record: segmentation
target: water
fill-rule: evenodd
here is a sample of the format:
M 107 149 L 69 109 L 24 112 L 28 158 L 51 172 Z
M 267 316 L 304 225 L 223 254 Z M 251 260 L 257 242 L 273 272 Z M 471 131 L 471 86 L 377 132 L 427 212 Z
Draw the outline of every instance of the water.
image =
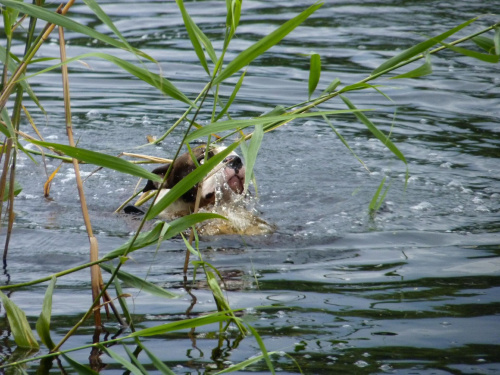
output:
M 385 373 L 412 374 L 492 374 L 500 372 L 500 241 L 499 230 L 500 188 L 498 175 L 500 96 L 500 67 L 446 52 L 432 57 L 434 74 L 419 80 L 377 81 L 394 102 L 370 90 L 347 95 L 357 107 L 377 109 L 367 115 L 384 132 L 392 131 L 392 140 L 407 157 L 410 177 L 405 189 L 405 166 L 350 115 L 331 118 L 333 124 L 370 168 L 368 173 L 321 120 L 295 121 L 265 136 L 255 171 L 259 188 L 261 217 L 277 226 L 276 234 L 254 238 L 218 237 L 201 243 L 205 260 L 214 264 L 226 277 L 231 307 L 247 309 L 244 314 L 261 334 L 268 349 L 292 354 L 306 374 L 362 374 Z M 337 77 L 345 84 L 357 82 L 394 53 L 422 40 L 422 35 L 436 35 L 477 15 L 495 12 L 500 2 L 411 2 L 373 1 L 358 3 L 329 2 L 300 28 L 251 65 L 231 113 L 233 117 L 255 116 L 279 105 L 289 106 L 307 99 L 308 58 L 300 55 L 314 51 L 322 57 L 321 90 Z M 70 72 L 75 137 L 81 146 L 116 155 L 125 150 L 170 158 L 182 134 L 182 128 L 159 146 L 137 149 L 149 135 L 161 136 L 186 108 L 130 76 L 106 61 L 88 60 L 89 67 L 74 62 Z M 88 258 L 88 245 L 70 164 L 64 165 L 53 182 L 50 200 L 43 199 L 44 163 L 20 159 L 18 177 L 24 189 L 16 204 L 17 215 L 4 284 L 28 281 L 84 263 Z M 141 6 L 109 1 L 100 4 L 130 42 L 158 60 L 165 75 L 192 99 L 207 82 L 204 71 L 198 65 L 174 2 L 141 2 Z M 170 240 L 155 248 L 134 253 L 124 270 L 182 294 L 179 300 L 163 300 L 126 288 L 138 329 L 183 318 L 192 300 L 183 290 L 182 269 L 185 249 L 181 240 Z M 252 336 L 239 341 L 233 332 L 220 345 L 210 327 L 198 329 L 191 340 L 185 332 L 143 340 L 149 348 L 179 374 L 204 374 L 208 368 L 220 368 L 256 355 L 260 350 Z M 101 169 L 84 183 L 92 221 L 102 255 L 122 244 L 137 226 L 136 220 L 112 213 L 133 191 L 137 179 Z M 306 2 L 246 1 L 237 38 L 233 42 L 228 60 L 310 4 Z M 87 269 L 59 279 L 54 297 L 52 325 L 54 341 L 60 339 L 85 311 L 90 301 L 89 277 Z M 48 141 L 66 143 L 60 79 L 56 72 L 34 78 L 31 83 L 48 113 L 46 118 L 30 105 L 39 129 Z M 220 49 L 225 2 L 206 1 L 186 5 L 191 16 Z M 45 284 L 14 291 L 9 297 L 24 310 L 33 326 L 41 308 Z M 68 32 L 68 56 L 99 50 L 133 61 L 132 56 Z M 368 215 L 368 204 L 384 175 L 391 183 L 386 203 L 374 219 Z M 216 309 L 212 296 L 201 281 L 193 292 L 197 298 L 193 315 Z M 110 32 L 81 4 L 71 8 L 75 19 L 104 33 Z M 68 348 L 92 342 L 91 321 L 66 343 Z M 287 355 L 274 358 L 280 373 L 299 373 Z M 15 346 L 3 322 L 1 354 L 10 356 Z M 122 373 L 121 366 L 104 354 L 105 373 Z M 50 40 L 39 56 L 58 56 L 56 40 Z M 485 16 L 470 28 L 475 31 L 494 23 L 495 17 Z M 88 363 L 89 350 L 72 353 L 72 358 Z M 220 87 L 223 95 L 229 96 L 237 76 Z M 321 106 L 326 110 L 345 108 L 339 99 Z M 246 372 L 266 373 L 265 363 L 258 363 Z M 46 168 L 50 174 L 60 163 L 46 158 Z M 105 326 L 112 336 L 118 330 L 112 318 Z M 211 108 L 204 108 L 199 121 L 207 121 Z M 140 354 L 147 369 L 154 370 L 147 357 Z M 38 366 L 34 363 L 27 371 L 34 373 Z M 87 174 L 95 168 L 82 166 Z

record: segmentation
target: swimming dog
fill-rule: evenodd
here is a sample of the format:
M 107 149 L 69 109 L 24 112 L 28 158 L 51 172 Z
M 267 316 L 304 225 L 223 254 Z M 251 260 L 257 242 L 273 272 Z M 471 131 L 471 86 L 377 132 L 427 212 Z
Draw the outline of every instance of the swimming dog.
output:
M 245 174 L 245 168 L 241 158 L 234 152 L 232 152 L 220 163 L 199 183 L 194 186 L 164 210 L 158 217 L 168 220 L 186 215 L 190 213 L 194 212 L 196 199 L 198 191 L 201 193 L 199 207 L 202 208 L 219 203 L 230 202 L 237 196 L 243 194 L 244 190 Z M 175 159 L 172 165 L 168 164 L 162 165 L 151 172 L 164 178 L 170 167 L 170 171 L 164 183 L 154 182 L 149 179 L 143 190 L 143 196 L 147 193 L 156 190 L 160 190 L 157 201 L 163 197 L 173 187 L 205 161 L 205 155 L 209 159 L 226 148 L 219 146 L 210 146 L 207 151 L 206 145 L 197 147 L 192 150 L 192 155 L 188 152 Z M 128 208 L 127 212 L 133 212 L 133 208 Z

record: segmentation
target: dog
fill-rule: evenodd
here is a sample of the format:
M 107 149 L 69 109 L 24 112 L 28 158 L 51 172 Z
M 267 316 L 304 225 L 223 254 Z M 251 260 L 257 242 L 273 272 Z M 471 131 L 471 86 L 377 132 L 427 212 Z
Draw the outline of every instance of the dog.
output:
M 171 220 L 194 212 L 198 190 L 201 194 L 199 208 L 204 208 L 219 203 L 228 203 L 244 193 L 245 177 L 245 167 L 240 156 L 233 151 L 206 176 L 204 180 L 194 186 L 169 206 L 158 216 L 162 219 Z M 209 159 L 226 148 L 221 146 L 210 146 L 207 151 L 207 146 L 203 145 L 192 149 L 192 156 L 188 151 L 175 159 L 172 165 L 165 164 L 151 171 L 163 178 L 169 169 L 171 169 L 165 181 L 161 183 L 148 180 L 143 190 L 143 194 L 137 202 L 141 202 L 145 196 L 153 191 L 160 190 L 157 201 L 163 197 L 173 187 L 205 161 L 205 155 Z M 143 213 L 139 209 L 129 206 L 125 208 L 125 213 Z
M 220 214 L 228 220 L 214 219 L 203 222 L 197 226 L 198 233 L 205 236 L 222 235 L 263 235 L 275 232 L 276 227 L 262 219 L 256 210 L 249 207 L 257 203 L 244 188 L 245 184 L 245 166 L 239 155 L 233 151 L 202 180 L 165 209 L 157 216 L 161 219 L 168 221 L 193 213 L 195 209 L 197 194 L 200 194 L 199 212 L 208 212 Z M 161 183 L 148 180 L 143 190 L 143 194 L 136 203 L 137 205 L 144 201 L 146 196 L 159 190 L 157 201 L 163 197 L 173 187 L 197 168 L 204 163 L 206 154 L 207 160 L 224 150 L 224 146 L 209 146 L 203 145 L 193 149 L 191 154 L 187 152 L 175 159 L 165 182 Z M 164 164 L 151 172 L 164 178 L 170 167 L 170 164 Z M 131 214 L 144 214 L 141 210 L 134 206 L 126 206 L 124 212 Z

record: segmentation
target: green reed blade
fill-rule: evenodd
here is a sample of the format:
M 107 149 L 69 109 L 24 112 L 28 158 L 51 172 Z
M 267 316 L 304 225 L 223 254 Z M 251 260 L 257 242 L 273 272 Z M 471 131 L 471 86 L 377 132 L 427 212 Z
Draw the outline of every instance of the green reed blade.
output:
M 308 99 L 310 100 L 313 93 L 317 86 L 319 82 L 321 71 L 321 59 L 319 54 L 313 53 L 310 57 L 310 66 L 308 86 Z
M 242 370 L 246 368 L 248 366 L 264 359 L 266 357 L 262 354 L 253 357 L 241 362 L 231 366 L 221 371 L 215 373 L 212 375 L 216 375 L 229 373 Z M 277 354 L 279 352 L 268 352 L 268 356 L 269 355 Z
M 36 328 L 37 332 L 43 344 L 47 346 L 48 349 L 51 349 L 55 347 L 55 345 L 51 338 L 50 331 L 50 325 L 52 309 L 52 297 L 55 286 L 57 280 L 56 277 L 52 277 L 51 281 L 48 286 L 45 295 L 44 299 L 41 313 L 38 320 L 37 319 Z
M 149 211 L 145 219 L 151 219 L 155 217 L 159 214 L 172 203 L 174 202 L 201 180 L 211 171 L 213 170 L 216 165 L 223 161 L 225 157 L 235 149 L 240 143 L 236 142 L 221 152 L 215 155 L 202 165 L 196 169 L 184 178 L 172 188 L 171 188 L 167 194 L 158 201 L 155 204 Z
M 133 374 L 136 375 L 144 375 L 139 368 L 136 367 L 136 366 L 126 359 L 109 348 L 106 347 L 102 345 L 98 346 L 108 355 L 117 362 L 121 364 L 122 366 Z
M 254 166 L 256 161 L 258 152 L 261 146 L 262 141 L 264 136 L 263 125 L 256 125 L 246 152 L 245 157 L 245 179 L 244 192 L 247 192 L 249 184 L 252 178 Z
M 142 364 L 138 359 L 134 353 L 129 349 L 127 345 L 123 344 L 122 345 L 128 356 L 130 360 L 130 362 L 140 370 L 141 374 L 146 375 L 148 375 L 148 373 L 144 366 Z
M 391 79 L 412 78 L 416 78 L 431 74 L 433 70 L 432 71 L 432 66 L 430 56 L 427 52 L 424 64 L 406 73 L 400 74 L 394 77 L 389 78 Z
M 67 155 L 80 161 L 83 161 L 87 163 L 96 165 L 118 171 L 127 174 L 159 182 L 162 181 L 161 177 L 123 159 L 113 156 L 98 152 L 61 144 L 31 140 L 27 140 L 30 142 L 43 147 L 50 148 L 60 151 Z
M 0 3 L 8 7 L 16 9 L 23 13 L 46 21 L 53 24 L 64 27 L 66 29 L 85 35 L 118 48 L 129 50 L 128 46 L 122 42 L 106 35 L 98 32 L 91 28 L 81 24 L 67 17 L 38 6 L 29 3 L 14 1 L 16 0 L 0 0 Z M 134 49 L 135 53 L 155 63 L 154 59 L 140 50 Z
M 93 370 L 86 366 L 85 366 L 74 360 L 65 354 L 61 354 L 67 363 L 68 362 L 75 371 L 80 375 L 98 375 L 99 373 Z
M 228 101 L 223 108 L 220 113 L 216 116 L 214 121 L 212 122 L 216 122 L 226 114 L 234 100 L 242 85 L 244 78 L 246 74 L 246 71 L 244 71 L 238 81 Z
M 449 49 L 457 53 L 459 53 L 485 62 L 492 63 L 498 63 L 500 60 L 500 55 L 480 53 L 475 51 L 474 51 L 461 47 L 454 46 L 447 43 L 441 42 L 441 44 L 445 46 Z
M 95 0 L 83 0 L 87 7 L 92 10 L 97 17 L 107 26 L 112 30 L 114 34 L 118 37 L 127 48 L 130 52 L 134 53 L 134 49 L 123 36 L 114 24 L 108 15 L 106 14 Z M 153 61 L 156 62 L 156 60 Z
M 9 196 L 10 186 L 10 181 L 7 181 L 3 197 L 2 198 L 2 199 L 4 202 L 8 200 Z M 21 185 L 18 181 L 14 181 L 14 196 L 17 196 L 22 190 L 23 189 Z
M 476 45 L 486 51 L 490 54 L 495 54 L 495 45 L 494 40 L 485 36 L 481 35 L 480 35 L 473 38 L 472 39 Z
M 184 94 L 167 79 L 146 69 L 137 66 L 129 62 L 115 56 L 109 54 L 97 52 L 90 53 L 79 55 L 68 59 L 63 63 L 55 64 L 23 79 L 28 79 L 60 67 L 65 64 L 91 57 L 95 57 L 104 59 L 120 67 L 143 81 L 160 90 L 165 94 L 175 99 L 183 102 L 191 106 L 195 106 Z
M 124 339 L 136 337 L 142 337 L 153 336 L 167 333 L 180 330 L 194 328 L 211 324 L 218 323 L 226 321 L 233 319 L 231 316 L 227 316 L 228 311 L 223 311 L 190 319 L 186 319 L 179 321 L 172 322 L 164 324 L 157 326 L 146 328 L 142 330 L 134 332 L 123 338 Z
M 322 93 L 322 95 L 330 93 L 334 91 L 341 82 L 339 78 L 335 78 L 327 87 Z
M 162 240 L 167 240 L 190 228 L 194 225 L 205 220 L 216 219 L 225 219 L 223 216 L 211 213 L 195 213 L 177 219 L 168 223 L 168 228 L 165 234 L 163 230 L 165 224 L 164 222 L 160 222 L 150 231 L 140 234 L 134 242 L 133 246 L 129 251 L 134 251 L 147 246 L 154 244 L 163 236 Z M 130 240 L 116 249 L 105 255 L 102 259 L 112 259 L 123 255 L 130 245 Z
M 252 62 L 253 60 L 278 43 L 287 35 L 303 22 L 323 4 L 320 2 L 311 6 L 297 16 L 287 22 L 271 33 L 242 52 L 230 62 L 216 78 L 213 83 L 215 85 L 220 83 L 238 71 Z
M 407 165 L 407 162 L 405 157 L 386 135 L 381 132 L 362 112 L 354 112 L 355 115 L 370 131 L 376 137 L 391 151 L 402 161 Z M 353 110 L 357 108 L 351 103 L 349 99 L 341 95 L 340 97 L 349 108 Z
M 371 73 L 375 75 L 383 71 L 391 68 L 398 64 L 411 58 L 422 53 L 441 41 L 445 39 L 459 31 L 472 23 L 477 20 L 477 17 L 465 22 L 460 25 L 441 34 L 435 37 L 433 37 L 410 48 L 395 56 L 383 63 Z
M 495 45 L 495 53 L 496 55 L 500 55 L 500 26 L 498 26 L 495 28 L 495 32 L 493 40 Z
M 150 294 L 158 297 L 167 298 L 178 298 L 179 296 L 143 279 L 121 270 L 119 270 L 116 275 L 119 279 L 129 286 L 142 290 Z M 108 264 L 102 263 L 98 265 L 104 270 L 109 273 L 113 273 L 116 269 Z
M 363 109 L 361 110 L 358 109 L 354 110 L 338 110 L 303 113 L 292 113 L 275 116 L 263 116 L 255 118 L 242 120 L 243 119 L 237 119 L 213 123 L 207 125 L 190 133 L 186 138 L 186 143 L 213 133 L 218 133 L 224 131 L 236 129 L 243 129 L 249 126 L 256 125 L 264 125 L 264 131 L 267 125 L 283 121 L 289 121 L 300 118 L 305 118 L 326 115 L 330 115 L 363 111 L 367 111 L 370 109 Z
M 250 331 L 253 335 L 258 344 L 264 358 L 266 362 L 271 373 L 275 375 L 275 371 L 269 355 L 270 353 L 268 352 L 266 347 L 262 339 L 256 330 L 251 325 L 247 325 Z
M 21 348 L 34 349 L 38 349 L 39 345 L 33 334 L 26 317 L 25 313 L 12 301 L 4 294 L 0 291 L 0 299 L 5 310 L 11 331 L 17 346 Z
M 195 52 L 203 68 L 204 68 L 208 75 L 210 75 L 210 72 L 207 63 L 206 57 L 195 30 L 194 22 L 189 15 L 185 9 L 184 4 L 182 0 L 175 0 L 181 12 L 186 30 L 190 39 Z
M 152 362 L 152 363 L 162 374 L 167 375 L 175 375 L 175 373 L 157 357 L 140 341 L 137 338 L 136 343 L 148 356 Z

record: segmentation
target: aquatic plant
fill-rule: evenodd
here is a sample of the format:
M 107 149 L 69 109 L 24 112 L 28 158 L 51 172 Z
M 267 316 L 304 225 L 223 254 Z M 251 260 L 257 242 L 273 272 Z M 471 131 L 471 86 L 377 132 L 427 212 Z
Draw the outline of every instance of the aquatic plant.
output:
M 231 106 L 244 82 L 247 66 L 281 40 L 321 7 L 321 3 L 314 4 L 227 62 L 225 57 L 239 24 L 242 1 L 226 0 L 227 12 L 222 49 L 216 52 L 209 39 L 190 17 L 182 0 L 176 0 L 194 51 L 207 75 L 206 85 L 196 98 L 190 99 L 166 78 L 147 69 L 143 61 L 156 62 L 153 58 L 130 45 L 95 0 L 84 0 L 88 7 L 115 34 L 116 38 L 98 32 L 65 16 L 75 1 L 71 1 L 54 11 L 44 7 L 44 0 L 37 0 L 32 4 L 11 0 L 1 0 L 5 37 L 0 48 L 0 59 L 3 63 L 0 102 L 1 117 L 0 131 L 6 136 L 2 146 L 3 167 L 0 183 L 0 217 L 4 200 L 8 204 L 6 213 L 7 231 L 3 257 L 5 265 L 8 259 L 8 247 L 13 227 L 15 197 L 23 187 L 16 180 L 16 161 L 20 151 L 33 159 L 40 151 L 23 148 L 22 140 L 45 149 L 44 155 L 73 163 L 82 207 L 82 216 L 89 238 L 91 262 L 29 283 L 2 286 L 0 289 L 12 289 L 50 281 L 36 329 L 40 339 L 50 352 L 46 355 L 8 363 L 4 366 L 17 366 L 25 362 L 62 355 L 77 372 L 94 373 L 86 367 L 71 359 L 67 353 L 91 347 L 107 353 L 129 371 L 136 373 L 145 372 L 137 358 L 138 352 L 144 351 L 159 371 L 173 373 L 146 348 L 139 338 L 218 323 L 222 334 L 230 323 L 234 323 L 242 335 L 250 331 L 258 342 L 262 354 L 220 372 L 236 371 L 264 358 L 270 371 L 274 373 L 271 357 L 255 329 L 232 310 L 219 287 L 222 278 L 216 268 L 202 260 L 194 225 L 199 222 L 221 216 L 207 213 L 195 213 L 168 223 L 157 223 L 151 231 L 141 232 L 145 221 L 151 219 L 206 176 L 212 167 L 238 146 L 242 147 L 247 164 L 247 185 L 250 179 L 264 134 L 296 120 L 311 117 L 322 117 L 352 153 L 348 143 L 336 130 L 330 119 L 337 114 L 351 113 L 405 165 L 408 174 L 407 160 L 389 135 L 379 130 L 368 117 L 365 109 L 358 109 L 347 96 L 362 90 L 375 90 L 384 96 L 381 86 L 368 83 L 382 77 L 394 79 L 415 78 L 432 73 L 432 55 L 446 49 L 490 63 L 498 63 L 500 54 L 500 24 L 496 24 L 463 38 L 445 42 L 454 34 L 473 23 L 473 19 L 426 40 L 400 53 L 378 67 L 366 79 L 343 85 L 338 78 L 328 84 L 321 94 L 314 96 L 321 79 L 321 55 L 309 53 L 310 68 L 308 86 L 308 100 L 302 103 L 292 103 L 288 108 L 278 107 L 268 113 L 249 119 L 233 119 L 230 114 Z M 83 183 L 79 177 L 79 161 L 134 176 L 159 181 L 159 177 L 124 159 L 75 146 L 72 129 L 69 81 L 66 69 L 68 63 L 87 58 L 99 58 L 109 61 L 185 106 L 185 113 L 152 144 L 163 141 L 185 120 L 189 124 L 173 158 L 178 156 L 182 147 L 197 139 L 206 137 L 209 144 L 236 138 L 227 149 L 202 165 L 149 209 L 132 239 L 103 257 L 99 257 L 97 243 L 86 207 Z M 188 268 L 190 254 L 198 258 L 193 262 L 195 277 L 198 270 L 202 271 L 214 296 L 217 311 L 208 315 L 140 330 L 135 329 L 118 279 L 153 294 L 171 298 L 176 296 L 168 291 L 122 270 L 132 252 L 151 245 L 159 246 L 161 242 L 189 231 L 189 239 L 184 238 L 187 250 L 184 271 Z M 30 123 L 40 139 L 29 138 L 21 129 L 21 110 L 25 110 L 26 118 L 31 118 L 23 106 L 26 94 L 43 111 L 43 107 L 28 83 L 30 77 L 58 68 L 62 69 L 68 141 L 69 145 L 45 142 L 34 123 Z M 57 279 L 83 268 L 91 268 L 93 301 L 79 321 L 58 344 L 52 342 L 50 328 L 52 297 Z M 129 325 L 132 334 L 82 347 L 60 350 L 67 339 L 92 315 L 97 329 L 101 326 L 100 310 L 110 306 L 120 324 Z M 67 58 L 65 53 L 64 29 L 93 38 L 103 43 L 128 51 L 135 64 L 112 55 L 98 52 Z M 23 312 L 6 295 L 0 294 L 17 347 L 36 349 L 40 347 Z M 27 67 L 35 67 L 35 55 L 56 27 L 59 31 L 61 62 L 27 77 Z M 11 50 L 13 32 L 25 22 L 29 18 L 29 27 L 25 30 L 25 56 L 15 56 Z M 387 193 L 384 178 L 368 208 L 373 215 L 381 206 Z M 229 78 L 241 74 L 229 98 L 225 99 L 219 95 L 219 85 Z M 318 111 L 321 104 L 339 96 L 347 109 L 332 111 Z M 210 96 L 213 100 L 209 125 L 199 126 L 199 114 Z M 129 359 L 123 358 L 107 345 L 124 342 Z M 421 65 L 407 72 L 393 75 L 394 70 L 422 60 Z M 472 39 L 485 53 L 456 46 Z M 121 309 L 120 314 L 107 290 L 113 283 Z M 106 284 L 102 284 L 101 268 L 112 274 Z M 48 22 L 42 31 L 35 36 L 36 24 L 41 21 Z M 45 192 L 50 195 L 50 183 L 57 170 L 47 180 Z M 481 35 L 494 30 L 494 38 Z M 6 105 L 11 102 L 10 114 Z M 128 346 L 136 346 L 133 353 Z M 364 165 L 363 161 L 353 154 Z

